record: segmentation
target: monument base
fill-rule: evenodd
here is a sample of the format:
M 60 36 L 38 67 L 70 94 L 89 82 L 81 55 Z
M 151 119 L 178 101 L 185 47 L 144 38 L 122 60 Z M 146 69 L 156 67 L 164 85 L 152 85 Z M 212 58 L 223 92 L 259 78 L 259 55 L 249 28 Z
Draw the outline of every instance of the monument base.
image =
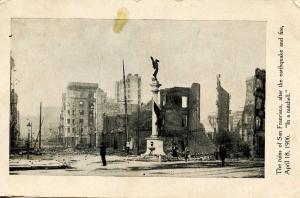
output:
M 144 156 L 165 156 L 166 154 L 164 153 L 163 146 L 163 140 L 157 137 L 148 137 L 150 138 L 146 138 L 147 142 L 147 148 L 146 146 L 147 150 L 146 151 L 143 155 Z

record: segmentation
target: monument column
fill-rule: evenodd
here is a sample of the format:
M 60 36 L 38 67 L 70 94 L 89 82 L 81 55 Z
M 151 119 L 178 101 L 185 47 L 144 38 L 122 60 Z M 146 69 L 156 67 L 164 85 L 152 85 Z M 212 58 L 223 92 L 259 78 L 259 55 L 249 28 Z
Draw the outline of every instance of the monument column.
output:
M 152 90 L 151 90 L 153 94 L 152 99 L 152 130 L 151 137 L 154 138 L 158 138 L 158 128 L 156 122 L 157 124 L 158 119 L 155 112 L 154 106 L 159 104 L 158 99 L 159 88 L 161 85 L 158 80 L 157 80 L 153 78 L 152 81 L 152 85 L 151 83 Z
M 152 97 L 152 125 L 151 136 L 148 138 L 146 138 L 147 142 L 146 154 L 142 154 L 145 156 L 162 156 L 167 155 L 164 153 L 163 146 L 163 140 L 159 137 L 158 132 L 161 126 L 161 111 L 159 105 L 158 96 L 159 92 L 159 88 L 161 85 L 157 79 L 158 68 L 158 64 L 159 60 L 154 60 L 151 56 L 152 63 L 155 70 L 154 74 L 153 75 L 152 82 L 150 85 L 152 89 L 153 96 Z

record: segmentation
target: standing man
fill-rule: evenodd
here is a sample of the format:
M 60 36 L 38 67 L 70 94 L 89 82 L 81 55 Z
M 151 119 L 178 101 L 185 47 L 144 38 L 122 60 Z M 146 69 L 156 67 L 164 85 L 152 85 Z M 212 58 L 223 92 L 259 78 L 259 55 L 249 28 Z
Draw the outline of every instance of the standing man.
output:
M 219 154 L 222 162 L 222 166 L 225 166 L 225 162 L 226 152 L 226 147 L 225 149 L 224 145 L 221 145 L 219 149 Z
M 174 143 L 174 146 L 172 148 L 172 156 L 177 159 L 178 159 L 178 153 L 177 152 L 178 148 L 176 143 Z
M 106 153 L 106 147 L 103 142 L 102 142 L 100 146 L 100 155 L 102 160 L 103 166 L 106 166 L 106 157 L 105 159 Z

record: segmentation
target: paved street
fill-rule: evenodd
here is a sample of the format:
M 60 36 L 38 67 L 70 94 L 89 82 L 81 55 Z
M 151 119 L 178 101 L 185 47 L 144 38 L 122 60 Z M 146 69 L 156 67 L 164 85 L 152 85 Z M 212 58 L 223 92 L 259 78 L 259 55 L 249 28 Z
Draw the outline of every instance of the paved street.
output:
M 154 162 L 136 161 L 134 157 L 107 156 L 108 166 L 103 167 L 100 160 L 100 156 L 88 154 L 86 155 L 82 154 L 73 156 L 69 155 L 57 156 L 47 156 L 49 157 L 42 156 L 43 160 L 55 160 L 59 162 L 66 163 L 72 167 L 67 169 L 39 170 L 10 171 L 11 175 L 78 175 L 105 176 L 132 176 L 136 177 L 151 176 L 155 177 L 159 176 L 176 177 L 221 177 L 221 178 L 226 177 L 264 177 L 264 166 L 263 162 L 249 161 L 233 161 L 227 162 L 226 167 L 221 167 L 219 161 L 192 161 L 186 162 L 182 161 L 162 162 Z

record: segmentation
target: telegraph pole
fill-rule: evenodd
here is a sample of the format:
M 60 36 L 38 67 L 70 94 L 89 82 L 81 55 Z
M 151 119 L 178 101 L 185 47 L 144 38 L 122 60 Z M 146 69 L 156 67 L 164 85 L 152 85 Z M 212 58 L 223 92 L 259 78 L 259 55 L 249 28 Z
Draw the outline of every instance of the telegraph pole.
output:
M 124 63 L 124 59 L 123 62 L 123 77 L 124 93 L 124 98 L 125 114 L 125 125 L 126 141 L 126 151 L 128 155 L 129 153 L 129 146 L 128 148 L 129 136 L 127 126 L 128 119 L 127 116 L 127 98 L 126 85 L 125 72 Z
M 39 149 L 41 149 L 41 129 L 42 125 L 41 127 L 42 123 L 42 102 L 40 102 L 40 110 L 39 125 L 39 137 L 38 135 L 39 139 L 38 137 L 39 141 Z
M 141 106 L 140 102 L 138 102 L 137 117 L 137 122 L 136 137 L 136 144 L 137 156 L 139 153 L 139 140 L 140 126 L 139 128 L 140 122 L 140 116 Z
M 30 147 L 32 147 L 32 146 L 33 141 L 32 143 L 33 138 L 32 127 L 32 122 L 30 122 Z

